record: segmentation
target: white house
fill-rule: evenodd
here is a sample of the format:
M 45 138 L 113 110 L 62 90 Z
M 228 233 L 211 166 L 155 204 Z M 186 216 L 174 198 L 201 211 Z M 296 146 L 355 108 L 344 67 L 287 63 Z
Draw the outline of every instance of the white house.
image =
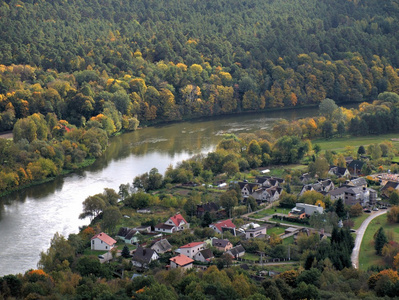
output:
M 150 263 L 155 260 L 156 260 L 160 257 L 159 256 L 155 250 L 148 248 L 144 248 L 140 247 L 136 249 L 132 258 L 132 264 L 137 267 L 142 268 L 148 268 Z
M 112 238 L 105 233 L 104 232 L 100 232 L 102 233 L 97 234 L 91 238 L 91 250 L 104 250 L 108 251 L 112 249 L 115 245 L 118 242 Z
M 204 242 L 193 242 L 180 247 L 180 248 L 175 251 L 181 254 L 183 254 L 190 258 L 192 258 L 200 251 L 204 249 L 205 249 L 206 243 Z
M 205 262 L 209 262 L 215 257 L 210 249 L 204 249 L 195 254 L 194 257 L 193 257 L 195 261 Z
M 245 230 L 245 233 L 246 239 L 254 238 L 259 237 L 265 237 L 267 229 L 266 226 L 259 226 L 261 227 L 254 228 L 250 228 Z
M 177 214 L 172 217 L 168 219 L 165 223 L 161 223 L 155 226 L 155 231 L 158 232 L 172 233 L 183 230 L 189 228 L 189 224 L 184 218 L 181 214 Z

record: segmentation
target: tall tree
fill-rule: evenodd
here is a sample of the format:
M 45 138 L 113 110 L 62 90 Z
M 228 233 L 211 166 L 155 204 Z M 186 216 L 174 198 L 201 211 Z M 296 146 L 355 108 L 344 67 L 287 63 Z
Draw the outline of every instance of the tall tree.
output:
M 388 240 L 383 228 L 381 226 L 376 233 L 374 237 L 374 247 L 378 256 L 382 254 L 382 250 L 384 246 L 384 245 L 388 243 Z

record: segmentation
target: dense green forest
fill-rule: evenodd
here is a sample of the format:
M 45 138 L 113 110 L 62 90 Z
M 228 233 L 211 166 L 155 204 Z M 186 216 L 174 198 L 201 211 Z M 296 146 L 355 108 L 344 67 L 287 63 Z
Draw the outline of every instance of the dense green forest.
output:
M 123 116 L 134 116 L 143 123 L 222 114 L 244 111 L 318 103 L 327 97 L 337 102 L 374 100 L 379 93 L 387 91 L 399 92 L 398 59 L 396 52 L 398 45 L 397 1 L 308 1 L 303 0 L 281 1 L 126 1 L 33 1 L 1 1 L 0 14 L 0 63 L 8 67 L 1 68 L 0 92 L 2 96 L 0 106 L 2 114 L 14 112 L 17 119 L 39 112 L 43 114 L 54 112 L 58 117 L 78 126 L 85 125 L 85 121 L 103 112 L 105 102 L 112 102 Z M 1 130 L 9 130 L 15 120 L 1 123 Z

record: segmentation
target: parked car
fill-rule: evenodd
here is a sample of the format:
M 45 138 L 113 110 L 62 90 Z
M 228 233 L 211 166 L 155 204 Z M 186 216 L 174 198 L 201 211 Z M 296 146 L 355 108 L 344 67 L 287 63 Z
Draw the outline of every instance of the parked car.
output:
M 373 211 L 378 211 L 379 210 L 376 206 L 375 208 L 374 206 Z
M 100 259 L 104 259 L 106 258 L 102 255 L 98 255 L 98 258 Z
M 364 210 L 365 213 L 371 213 L 371 210 L 369 209 Z

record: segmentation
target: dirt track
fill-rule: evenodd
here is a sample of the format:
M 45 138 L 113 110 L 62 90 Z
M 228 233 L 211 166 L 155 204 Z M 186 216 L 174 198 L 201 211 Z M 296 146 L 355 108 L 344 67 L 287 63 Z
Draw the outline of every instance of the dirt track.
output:
M 13 137 L 13 136 L 12 132 L 8 132 L 4 133 L 0 133 L 0 138 L 8 139 L 12 139 Z

